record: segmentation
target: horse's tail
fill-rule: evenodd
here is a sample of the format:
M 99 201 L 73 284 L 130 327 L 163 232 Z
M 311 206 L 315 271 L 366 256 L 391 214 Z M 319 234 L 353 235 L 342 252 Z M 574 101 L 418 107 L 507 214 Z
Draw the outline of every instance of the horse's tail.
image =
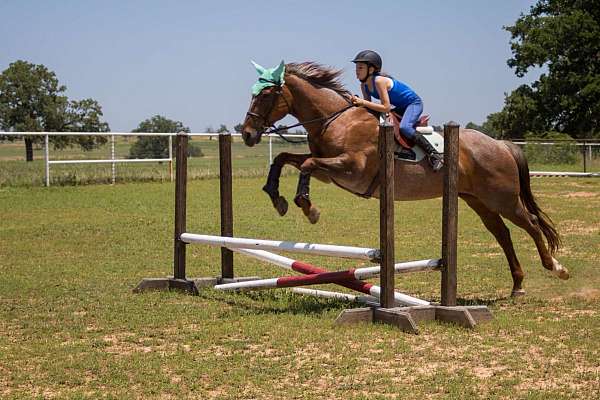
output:
M 529 169 L 527 160 L 521 148 L 513 143 L 508 141 L 504 141 L 512 155 L 518 167 L 520 190 L 520 198 L 528 211 L 537 217 L 538 223 L 541 230 L 547 240 L 549 248 L 551 254 L 554 254 L 562 244 L 562 240 L 551 219 L 546 213 L 541 210 L 536 201 L 531 190 L 530 181 Z

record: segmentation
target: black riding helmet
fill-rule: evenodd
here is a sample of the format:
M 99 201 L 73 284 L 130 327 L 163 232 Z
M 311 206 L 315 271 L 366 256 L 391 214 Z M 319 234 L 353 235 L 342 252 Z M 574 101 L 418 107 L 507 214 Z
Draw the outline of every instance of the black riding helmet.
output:
M 378 53 L 374 51 L 370 50 L 363 50 L 356 55 L 352 61 L 354 63 L 361 62 L 366 63 L 374 67 L 376 71 L 380 71 L 382 67 L 382 60 Z

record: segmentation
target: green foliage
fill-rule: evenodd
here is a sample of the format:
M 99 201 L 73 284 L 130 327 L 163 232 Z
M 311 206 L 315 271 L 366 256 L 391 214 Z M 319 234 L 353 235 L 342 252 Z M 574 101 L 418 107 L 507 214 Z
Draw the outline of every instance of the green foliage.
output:
M 524 136 L 525 140 L 532 143 L 524 146 L 524 151 L 529 162 L 545 162 L 565 164 L 575 164 L 578 160 L 578 156 L 579 148 L 575 146 L 576 142 L 572 137 L 566 134 L 558 132 L 547 132 L 541 136 L 529 133 Z M 559 141 L 555 144 L 549 145 L 539 144 L 535 144 L 536 141 L 549 141 Z
M 102 109 L 98 102 L 92 99 L 86 99 L 79 101 L 70 101 L 64 94 L 66 86 L 60 85 L 54 72 L 50 71 L 43 65 L 38 65 L 19 60 L 13 63 L 0 74 L 0 127 L 7 131 L 32 132 L 44 131 L 59 132 L 109 132 L 109 125 L 105 122 L 101 122 Z M 52 145 L 57 149 L 78 145 L 85 150 L 89 150 L 107 142 L 107 137 L 91 136 L 57 136 L 50 139 Z M 43 143 L 44 138 L 39 136 L 26 137 L 26 142 L 29 162 L 33 151 L 33 143 Z
M 129 158 L 168 158 L 169 154 L 169 140 L 167 136 L 138 136 L 138 140 L 133 144 L 130 150 Z M 171 120 L 159 115 L 156 115 L 151 118 L 143 121 L 131 132 L 166 133 L 190 132 L 189 127 L 185 127 L 182 122 Z M 188 147 L 188 156 L 195 157 L 202 157 L 203 154 L 199 146 L 190 144 Z M 175 146 L 175 140 L 172 145 Z
M 571 132 L 575 138 L 591 138 L 600 132 L 600 0 L 538 0 L 528 13 L 521 16 L 513 25 L 504 28 L 512 35 L 510 43 L 513 57 L 508 60 L 508 65 L 515 70 L 516 76 L 523 77 L 533 68 L 540 68 L 544 71 L 538 79 L 530 85 L 523 85 L 506 96 L 504 110 L 495 114 L 491 122 L 503 138 L 521 138 L 525 132 L 542 132 L 546 131 Z

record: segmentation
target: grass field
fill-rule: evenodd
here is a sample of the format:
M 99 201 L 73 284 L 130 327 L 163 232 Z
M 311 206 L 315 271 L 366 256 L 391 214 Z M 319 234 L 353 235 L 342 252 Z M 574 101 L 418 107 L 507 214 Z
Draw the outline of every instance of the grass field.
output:
M 354 304 L 296 296 L 281 290 L 241 294 L 225 294 L 208 290 L 195 297 L 172 293 L 133 294 L 131 290 L 144 277 L 162 277 L 172 272 L 173 184 L 164 182 L 52 187 L 2 187 L 0 193 L 0 398 L 221 399 L 598 399 L 600 395 L 600 179 L 543 178 L 531 181 L 541 207 L 552 216 L 565 243 L 557 257 L 572 272 L 570 281 L 559 281 L 542 268 L 532 241 L 523 232 L 509 225 L 526 277 L 527 296 L 511 299 L 511 276 L 500 248 L 472 212 L 461 201 L 459 225 L 459 303 L 488 304 L 496 319 L 471 331 L 443 324 L 421 324 L 422 333 L 415 337 L 382 325 L 333 326 L 336 315 Z M 357 198 L 330 185 L 314 182 L 311 194 L 323 213 L 319 223 L 311 226 L 294 206 L 285 218 L 278 217 L 260 188 L 264 178 L 234 178 L 234 230 L 237 236 L 368 246 L 378 246 L 378 202 Z M 440 252 L 441 199 L 396 204 L 396 252 L 398 261 L 438 256 Z M 188 191 L 188 231 L 219 234 L 218 180 L 214 179 L 191 180 Z M 188 246 L 188 276 L 213 276 L 219 272 L 219 249 Z M 416 274 L 397 278 L 398 289 L 429 300 L 439 300 L 439 274 Z M 255 260 L 236 256 L 236 274 L 275 277 L 282 272 Z M 356 266 L 353 261 L 312 257 L 301 258 L 336 270 Z M 295 177 L 282 178 L 282 192 L 290 197 L 295 190 Z

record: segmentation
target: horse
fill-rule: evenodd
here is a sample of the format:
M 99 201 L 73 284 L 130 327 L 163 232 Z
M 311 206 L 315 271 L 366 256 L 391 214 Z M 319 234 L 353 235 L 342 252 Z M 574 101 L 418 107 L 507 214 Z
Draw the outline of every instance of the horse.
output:
M 241 130 L 243 140 L 248 147 L 259 143 L 263 133 L 276 122 L 291 113 L 307 130 L 310 153 L 305 154 L 281 153 L 274 158 L 264 187 L 278 213 L 283 216 L 287 212 L 288 203 L 279 193 L 279 177 L 284 164 L 292 165 L 300 171 L 297 192 L 294 201 L 303 211 L 311 223 L 317 223 L 320 213 L 309 197 L 309 184 L 311 176 L 363 197 L 379 197 L 378 178 L 379 159 L 378 150 L 378 134 L 379 118 L 364 108 L 352 106 L 351 94 L 340 81 L 342 71 L 311 62 L 285 64 L 284 79 L 264 88 L 253 96 Z M 510 268 L 513 284 L 511 296 L 525 295 L 522 285 L 524 273 L 514 249 L 509 230 L 503 221 L 504 217 L 528 233 L 536 245 L 543 267 L 564 281 L 569 278 L 569 272 L 553 257 L 561 245 L 561 238 L 549 216 L 538 206 L 531 189 L 528 163 L 522 150 L 511 142 L 495 139 L 476 130 L 460 128 L 458 182 L 458 195 L 474 210 L 502 248 Z M 441 197 L 443 189 L 443 173 L 433 171 L 425 158 L 419 164 L 394 160 L 394 192 L 396 201 L 422 200 Z

